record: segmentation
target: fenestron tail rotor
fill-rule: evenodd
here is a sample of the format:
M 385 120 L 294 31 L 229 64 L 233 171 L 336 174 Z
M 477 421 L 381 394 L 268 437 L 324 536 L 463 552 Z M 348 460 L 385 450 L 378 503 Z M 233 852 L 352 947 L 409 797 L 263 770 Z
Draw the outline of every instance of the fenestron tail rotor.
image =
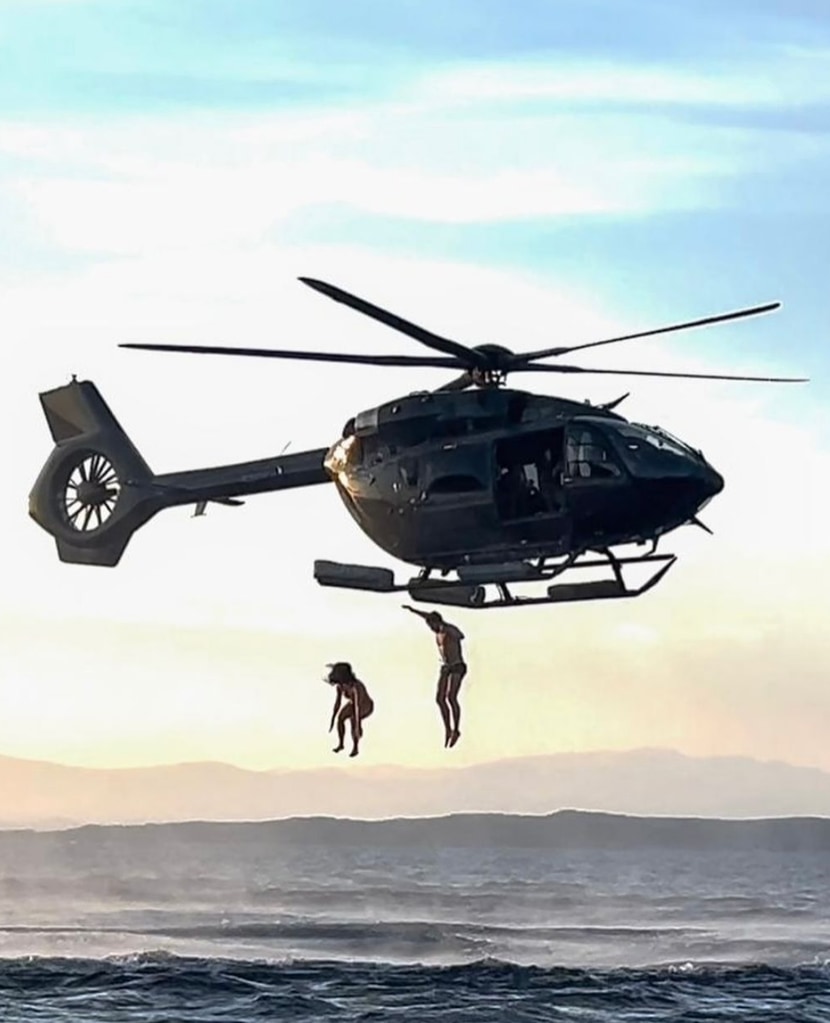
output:
M 379 366 L 453 368 L 462 373 L 437 389 L 443 391 L 462 390 L 470 386 L 485 387 L 501 386 L 510 372 L 622 375 L 652 377 L 763 382 L 805 382 L 807 378 L 671 372 L 591 367 L 539 362 L 545 359 L 599 346 L 751 317 L 778 309 L 782 303 L 774 302 L 656 328 L 574 345 L 553 347 L 525 353 L 514 353 L 501 345 L 487 344 L 471 347 L 438 335 L 331 284 L 314 278 L 300 277 L 300 281 L 320 293 L 400 332 L 439 354 L 427 356 L 379 355 L 303 351 L 284 349 L 137 343 L 124 343 L 120 347 L 137 349 L 198 354 L 231 355 Z
M 63 489 L 61 504 L 66 523 L 73 530 L 83 533 L 98 529 L 105 525 L 114 512 L 118 502 L 121 485 L 116 468 L 108 456 L 102 453 L 80 451 L 73 465 L 67 466 L 68 472 Z

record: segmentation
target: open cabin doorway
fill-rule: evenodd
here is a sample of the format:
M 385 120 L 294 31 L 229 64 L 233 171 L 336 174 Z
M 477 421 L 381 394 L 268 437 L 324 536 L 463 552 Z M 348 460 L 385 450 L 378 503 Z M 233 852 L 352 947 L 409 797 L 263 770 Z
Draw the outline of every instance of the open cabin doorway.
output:
M 538 516 L 562 515 L 564 511 L 562 480 L 564 465 L 564 426 L 526 433 L 501 439 L 495 443 L 495 477 L 494 494 L 498 517 L 502 522 Z

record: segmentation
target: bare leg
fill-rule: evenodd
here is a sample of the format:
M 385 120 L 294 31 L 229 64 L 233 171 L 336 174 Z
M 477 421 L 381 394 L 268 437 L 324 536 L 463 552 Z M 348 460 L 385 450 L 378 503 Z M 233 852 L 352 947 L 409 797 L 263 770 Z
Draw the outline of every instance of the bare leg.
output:
M 447 702 L 451 716 L 452 727 L 448 745 L 453 748 L 460 737 L 460 728 L 461 710 L 458 698 L 461 683 L 466 673 L 466 667 L 462 667 L 452 673 L 449 679 L 447 689 Z
M 447 701 L 447 695 L 449 679 L 445 672 L 442 670 L 438 683 L 436 694 L 436 701 L 441 715 L 445 730 L 445 747 L 449 744 L 452 733 L 452 724 L 450 716 L 450 710 Z
M 337 753 L 343 750 L 345 743 L 345 726 L 347 718 L 351 716 L 351 707 L 348 705 L 341 709 L 338 715 L 336 724 L 338 740 L 338 746 L 333 751 Z
M 362 704 L 356 711 L 352 719 L 352 732 L 353 748 L 350 754 L 353 757 L 358 755 L 359 740 L 363 737 L 363 722 L 373 713 L 374 703 L 370 702 Z
M 352 750 L 349 757 L 354 757 L 358 755 L 359 751 L 359 741 L 362 735 L 362 726 L 360 718 L 356 710 L 350 715 L 350 721 L 352 741 Z

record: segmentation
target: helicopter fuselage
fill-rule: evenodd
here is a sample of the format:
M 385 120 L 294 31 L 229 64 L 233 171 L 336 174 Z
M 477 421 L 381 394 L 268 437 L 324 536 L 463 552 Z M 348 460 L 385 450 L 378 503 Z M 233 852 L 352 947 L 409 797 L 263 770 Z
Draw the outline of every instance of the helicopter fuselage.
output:
M 399 586 L 390 569 L 315 560 L 314 576 L 320 584 L 389 593 L 406 590 L 412 598 L 480 608 L 640 595 L 658 583 L 677 557 L 655 551 L 658 538 L 695 518 L 702 507 L 723 488 L 723 479 L 700 452 L 661 429 L 633 423 L 613 411 L 620 401 L 598 406 L 506 388 L 507 375 L 520 372 L 619 375 L 796 383 L 800 378 L 617 369 L 566 364 L 557 360 L 572 352 L 767 313 L 781 306 L 776 302 L 613 337 L 517 353 L 500 344 L 465 345 L 433 332 L 325 281 L 300 277 L 313 290 L 403 334 L 429 350 L 428 354 L 404 355 L 127 342 L 120 347 L 183 353 L 397 367 L 436 367 L 456 373 L 435 391 L 413 393 L 351 418 L 335 445 L 241 463 L 158 475 L 151 470 L 92 382 L 77 380 L 39 395 L 55 445 L 29 495 L 29 515 L 54 538 L 61 561 L 91 565 L 116 566 L 133 533 L 163 508 L 192 504 L 200 517 L 210 502 L 238 507 L 248 495 L 333 483 L 350 513 L 372 542 L 395 558 L 421 568 L 417 578 Z M 559 581 L 541 596 L 517 598 L 508 589 L 508 583 L 548 584 L 567 572 L 604 566 L 611 568 L 614 580 L 594 580 L 575 586 Z M 622 565 L 636 563 L 656 569 L 645 583 L 632 590 L 622 578 Z M 611 547 L 653 541 L 650 552 L 620 556 Z M 495 586 L 494 600 L 484 590 Z M 444 577 L 435 584 L 433 569 Z
M 723 480 L 699 452 L 660 429 L 634 424 L 607 408 L 510 389 L 492 388 L 468 391 L 415 393 L 364 412 L 347 423 L 340 440 L 332 446 L 323 462 L 347 508 L 368 538 L 392 556 L 423 568 L 451 569 L 464 564 L 490 564 L 535 557 L 551 557 L 654 539 L 689 521 L 723 485 Z

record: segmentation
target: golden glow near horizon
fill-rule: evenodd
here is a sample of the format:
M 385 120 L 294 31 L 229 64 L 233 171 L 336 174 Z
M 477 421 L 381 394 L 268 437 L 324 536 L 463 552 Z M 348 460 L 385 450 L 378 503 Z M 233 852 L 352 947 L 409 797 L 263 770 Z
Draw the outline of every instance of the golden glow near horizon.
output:
M 306 565 L 295 564 L 256 514 L 244 532 L 229 521 L 205 544 L 202 523 L 173 512 L 168 537 L 160 519 L 146 527 L 131 560 L 112 572 L 57 564 L 48 538 L 27 523 L 26 547 L 45 597 L 5 611 L 0 625 L 4 664 L 0 729 L 0 750 L 7 754 L 97 767 L 219 759 L 251 768 L 320 766 L 342 762 L 331 754 L 327 725 L 333 694 L 319 679 L 325 662 L 350 659 L 376 699 L 377 711 L 367 723 L 361 762 L 436 766 L 547 752 L 667 745 L 691 753 L 746 754 L 830 767 L 825 738 L 828 663 L 817 562 L 812 583 L 802 558 L 794 567 L 768 557 L 759 574 L 756 555 L 733 544 L 727 564 L 712 538 L 688 530 L 685 555 L 660 588 L 640 599 L 551 608 L 448 614 L 466 632 L 470 670 L 463 692 L 463 742 L 450 754 L 443 750 L 433 695 L 437 661 L 432 633 L 398 607 L 397 598 L 317 589 Z M 334 524 L 330 508 L 305 535 L 303 546 L 314 550 L 318 530 Z M 265 500 L 278 515 L 278 497 Z

